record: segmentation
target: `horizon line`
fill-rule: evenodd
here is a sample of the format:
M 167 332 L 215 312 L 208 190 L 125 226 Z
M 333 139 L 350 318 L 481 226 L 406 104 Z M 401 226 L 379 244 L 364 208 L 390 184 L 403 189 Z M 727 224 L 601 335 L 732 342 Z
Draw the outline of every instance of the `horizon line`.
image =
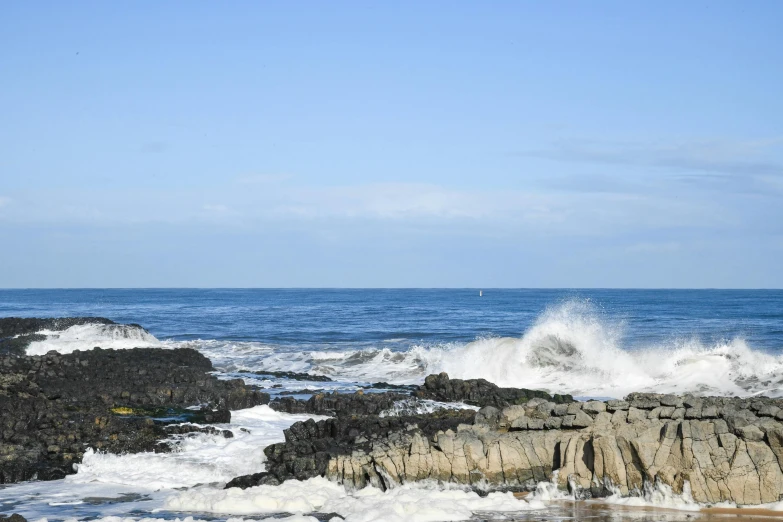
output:
M 550 290 L 557 291 L 580 290 L 671 290 L 694 291 L 698 290 L 739 291 L 781 291 L 783 287 L 597 287 L 484 287 L 478 286 L 416 287 L 332 287 L 288 286 L 284 287 L 250 286 L 246 287 L 238 286 L 198 286 L 172 287 L 140 286 L 138 287 L 1 287 L 0 291 L 68 291 L 91 290 L 477 290 Z

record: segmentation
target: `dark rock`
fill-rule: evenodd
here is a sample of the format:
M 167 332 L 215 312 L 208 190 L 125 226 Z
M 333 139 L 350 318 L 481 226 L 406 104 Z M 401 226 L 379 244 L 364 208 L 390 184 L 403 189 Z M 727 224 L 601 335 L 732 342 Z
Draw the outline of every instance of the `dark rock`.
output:
M 60 331 L 74 326 L 88 324 L 118 324 L 108 319 L 97 317 L 43 318 L 24 318 L 10 317 L 8 318 L 0 318 L 0 338 L 4 338 L 16 336 L 33 334 L 42 330 Z
M 336 392 L 329 394 L 322 393 L 314 395 L 307 400 L 297 399 L 290 397 L 284 397 L 276 398 L 269 403 L 270 408 L 287 413 L 304 414 L 313 414 L 333 416 L 362 415 L 376 415 L 392 408 L 397 401 L 409 399 L 410 395 L 391 392 L 381 393 L 366 393 L 361 391 L 351 394 L 340 394 Z
M 229 422 L 231 409 L 239 409 L 267 403 L 269 396 L 244 385 L 242 380 L 220 380 L 208 373 L 213 370 L 210 361 L 195 350 L 138 348 L 130 350 L 105 350 L 97 349 L 66 354 L 51 352 L 42 356 L 0 355 L 0 484 L 33 479 L 52 480 L 73 473 L 73 464 L 80 462 L 86 448 L 115 453 L 171 450 L 161 441 L 173 433 L 165 424 L 187 420 L 205 423 Z M 3 335 L 15 335 L 43 327 L 52 328 L 51 320 L 4 320 L 0 321 Z M 71 322 L 59 320 L 59 327 L 96 321 L 77 318 Z M 193 411 L 184 408 L 200 404 L 201 409 Z
M 377 382 L 363 387 L 366 389 L 374 389 L 397 390 L 413 392 L 417 390 L 419 386 L 411 385 L 404 385 L 392 384 L 385 382 Z
M 284 371 L 261 371 L 239 370 L 240 373 L 245 373 L 263 376 L 268 376 L 278 378 L 283 378 L 291 380 L 321 382 L 332 382 L 332 379 L 326 376 L 315 375 L 307 373 L 292 372 Z
M 233 438 L 234 434 L 229 430 L 225 430 L 213 427 L 214 426 L 201 426 L 194 424 L 176 424 L 174 425 L 167 425 L 164 429 L 167 434 L 172 435 L 185 435 L 195 433 L 202 433 L 210 435 L 217 435 L 226 438 Z
M 543 391 L 512 388 L 502 388 L 484 379 L 474 379 L 468 380 L 452 379 L 445 373 L 429 375 L 425 380 L 425 384 L 413 393 L 418 398 L 449 402 L 462 402 L 479 407 L 490 406 L 501 408 L 511 405 L 526 404 L 530 399 L 539 398 L 558 404 L 572 402 L 573 398 L 569 395 L 551 395 Z
M 27 519 L 22 516 L 18 514 L 13 514 L 8 517 L 6 517 L 2 515 L 0 515 L 0 522 L 27 522 Z
M 440 431 L 455 430 L 461 424 L 472 424 L 476 413 L 471 410 L 442 410 L 428 415 L 387 417 L 379 417 L 375 415 L 332 418 L 316 422 L 312 420 L 294 423 L 289 429 L 284 430 L 285 442 L 269 446 L 264 450 L 267 460 L 265 472 L 235 478 L 227 484 L 226 488 L 235 487 L 246 488 L 264 484 L 275 485 L 292 478 L 303 480 L 316 476 L 324 476 L 330 459 L 338 455 L 345 455 L 357 450 L 368 449 L 371 441 L 386 438 L 393 438 L 398 434 L 417 429 L 427 436 L 432 436 Z

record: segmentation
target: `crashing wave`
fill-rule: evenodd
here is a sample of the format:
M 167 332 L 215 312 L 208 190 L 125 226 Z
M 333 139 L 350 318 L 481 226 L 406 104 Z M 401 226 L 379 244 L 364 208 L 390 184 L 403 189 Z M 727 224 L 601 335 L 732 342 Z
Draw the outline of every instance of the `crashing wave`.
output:
M 590 304 L 583 301 L 571 301 L 548 310 L 519 338 L 483 338 L 472 342 L 413 346 L 405 351 L 393 351 L 386 347 L 339 351 L 277 350 L 273 346 L 256 343 L 230 343 L 230 349 L 224 349 L 225 343 L 210 341 L 199 347 L 197 341 L 188 344 L 201 349 L 219 369 L 224 369 L 251 361 L 255 369 L 309 372 L 329 376 L 335 380 L 419 384 L 429 374 L 445 371 L 453 378 L 483 378 L 501 386 L 530 388 L 585 397 L 622 397 L 633 391 L 653 391 L 659 393 L 692 393 L 704 395 L 745 396 L 762 395 L 783 396 L 783 357 L 753 349 L 741 337 L 707 344 L 696 338 L 674 338 L 661 343 L 632 349 L 623 344 L 623 324 L 606 320 Z
M 63 330 L 41 330 L 36 334 L 45 336 L 44 340 L 34 341 L 29 344 L 26 350 L 27 355 L 43 355 L 53 350 L 64 354 L 71 353 L 76 350 L 90 350 L 97 346 L 106 349 L 122 349 L 159 347 L 163 346 L 160 341 L 141 326 L 135 325 L 89 323 L 87 324 L 75 325 Z

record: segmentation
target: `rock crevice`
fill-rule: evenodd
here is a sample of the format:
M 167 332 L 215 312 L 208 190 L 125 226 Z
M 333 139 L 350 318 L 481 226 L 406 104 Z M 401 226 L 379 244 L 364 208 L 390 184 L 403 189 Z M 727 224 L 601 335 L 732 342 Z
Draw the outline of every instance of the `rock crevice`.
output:
M 746 399 L 645 394 L 632 394 L 624 400 L 577 402 L 562 404 L 541 397 L 500 408 L 485 405 L 469 423 L 453 417 L 447 425 L 422 425 L 424 419 L 411 418 L 373 430 L 367 422 L 342 432 L 342 444 L 333 444 L 335 429 L 332 421 L 291 426 L 284 443 L 266 449 L 271 471 L 264 475 L 266 481 L 289 477 L 306 478 L 311 473 L 320 474 L 356 489 L 370 484 L 381 488 L 428 479 L 471 486 L 477 489 L 531 490 L 540 482 L 555 479 L 561 488 L 570 490 L 579 497 L 599 497 L 617 493 L 634 496 L 659 483 L 671 487 L 674 493 L 683 493 L 688 483 L 693 500 L 705 503 L 733 502 L 742 506 L 780 501 L 783 489 L 783 400 L 763 398 Z M 314 466 L 301 464 L 309 461 L 300 449 L 307 447 L 318 455 L 318 444 L 323 444 Z M 280 469 L 292 472 L 274 477 Z

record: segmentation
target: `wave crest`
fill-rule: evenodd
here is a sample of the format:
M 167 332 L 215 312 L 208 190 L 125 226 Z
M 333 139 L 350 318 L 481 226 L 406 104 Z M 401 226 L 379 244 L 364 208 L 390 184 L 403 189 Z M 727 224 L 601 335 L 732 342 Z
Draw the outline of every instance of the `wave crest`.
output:
M 53 350 L 60 353 L 67 354 L 77 350 L 90 350 L 98 346 L 105 349 L 125 349 L 163 346 L 159 340 L 139 325 L 105 324 L 90 323 L 81 325 L 76 325 L 60 331 L 50 330 L 43 330 L 36 333 L 46 336 L 45 340 L 31 342 L 26 351 L 27 355 L 43 355 Z
M 546 311 L 522 337 L 479 340 L 432 358 L 431 370 L 447 371 L 452 377 L 469 378 L 483 378 L 502 386 L 527 387 L 583 396 L 604 397 L 621 397 L 633 391 L 653 391 L 663 393 L 690 393 L 724 395 L 781 394 L 783 379 L 783 361 L 780 357 L 751 349 L 744 340 L 738 338 L 707 345 L 694 338 L 678 339 L 637 349 L 627 349 L 622 344 L 623 323 L 605 321 L 588 302 L 572 301 Z
M 308 351 L 277 353 L 269 345 L 256 352 L 253 362 L 257 369 L 307 371 L 346 381 L 382 381 L 398 384 L 418 384 L 426 375 L 444 371 L 454 378 L 483 378 L 501 386 L 533 388 L 585 397 L 622 397 L 634 391 L 742 396 L 760 395 L 783 396 L 783 357 L 752 349 L 742 338 L 736 338 L 707 344 L 696 338 L 674 338 L 644 347 L 630 348 L 623 343 L 624 323 L 607 318 L 588 301 L 569 301 L 546 310 L 521 337 L 481 338 L 472 342 L 414 346 L 405 351 L 396 351 L 383 347 L 324 352 Z

